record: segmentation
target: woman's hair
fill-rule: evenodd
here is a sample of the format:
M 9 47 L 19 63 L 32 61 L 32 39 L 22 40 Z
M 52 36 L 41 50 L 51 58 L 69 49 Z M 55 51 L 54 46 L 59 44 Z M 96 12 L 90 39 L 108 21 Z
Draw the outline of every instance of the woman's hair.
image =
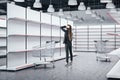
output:
M 72 41 L 72 26 L 68 24 L 66 25 L 70 27 L 66 29 L 69 31 L 68 32 L 68 36 L 70 41 Z

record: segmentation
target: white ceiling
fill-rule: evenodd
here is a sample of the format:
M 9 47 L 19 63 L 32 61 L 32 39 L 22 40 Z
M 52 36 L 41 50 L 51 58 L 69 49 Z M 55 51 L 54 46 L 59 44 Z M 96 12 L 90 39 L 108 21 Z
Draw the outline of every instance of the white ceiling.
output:
M 118 24 L 110 15 L 108 15 L 109 11 L 108 9 L 99 9 L 99 10 L 93 10 L 96 11 L 97 13 L 98 14 L 104 17 L 105 18 L 105 21 L 102 22 L 99 20 L 96 19 L 97 18 L 91 17 L 91 15 L 85 14 L 85 11 L 67 11 L 67 12 L 64 12 L 64 16 L 61 17 L 66 18 L 66 16 L 71 13 L 72 14 L 72 17 L 76 16 L 77 15 L 79 18 L 83 18 L 84 20 L 83 22 L 79 22 L 79 21 L 74 21 L 74 25 L 100 25 L 100 24 L 109 25 L 112 24 L 113 25 L 113 24 Z M 58 13 L 56 12 L 56 13 L 52 14 L 58 16 Z M 72 18 L 72 19 L 74 19 Z

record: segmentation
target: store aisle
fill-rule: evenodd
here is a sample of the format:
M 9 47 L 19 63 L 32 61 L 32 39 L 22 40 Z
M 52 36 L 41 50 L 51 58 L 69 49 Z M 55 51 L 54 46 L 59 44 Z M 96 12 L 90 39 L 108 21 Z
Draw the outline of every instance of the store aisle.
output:
M 63 60 L 55 62 L 56 69 L 55 67 L 54 69 L 50 67 L 50 66 L 49 64 L 49 68 L 44 69 L 41 65 L 41 67 L 37 69 L 31 68 L 15 72 L 10 72 L 0 71 L 0 80 L 107 80 L 106 77 L 107 72 L 111 69 L 118 60 L 118 58 L 114 56 L 112 56 L 111 61 L 113 62 L 99 62 L 99 61 L 97 62 L 95 58 L 95 53 L 87 52 L 79 52 L 79 55 L 75 57 L 74 56 L 74 60 L 72 66 L 66 67 L 65 66 L 65 60 Z M 1 59 L 0 58 L 0 63 L 1 61 L 2 60 L 3 62 L 3 59 Z M 4 63 L 1 63 L 0 64 L 2 64 Z

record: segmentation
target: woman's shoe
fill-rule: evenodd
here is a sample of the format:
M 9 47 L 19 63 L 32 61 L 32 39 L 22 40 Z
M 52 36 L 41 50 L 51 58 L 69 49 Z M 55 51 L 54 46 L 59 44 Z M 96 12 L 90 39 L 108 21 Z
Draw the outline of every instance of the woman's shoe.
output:
M 71 60 L 70 65 L 72 65 L 73 61 L 72 62 Z
M 69 65 L 69 63 L 66 63 L 65 66 L 68 67 Z

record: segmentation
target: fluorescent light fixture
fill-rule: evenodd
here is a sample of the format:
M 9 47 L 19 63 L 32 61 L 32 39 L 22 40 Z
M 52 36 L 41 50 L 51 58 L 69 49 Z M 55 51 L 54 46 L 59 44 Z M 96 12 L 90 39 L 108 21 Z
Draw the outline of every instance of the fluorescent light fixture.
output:
M 92 14 L 91 8 L 89 7 L 87 7 L 86 14 Z
M 72 5 L 77 5 L 77 0 L 69 0 L 68 3 L 68 5 L 74 6 Z
M 35 1 L 33 5 L 34 8 L 42 8 L 42 6 L 41 2 L 38 1 L 40 0 L 35 0 Z
M 58 15 L 61 16 L 63 16 L 64 15 L 63 10 L 64 9 L 59 9 Z
M 105 3 L 112 2 L 112 0 L 100 0 L 101 3 Z
M 110 9 L 115 8 L 115 6 L 112 2 L 108 2 L 106 5 L 106 8 Z
M 24 2 L 26 0 L 13 0 L 16 2 Z
M 54 9 L 52 4 L 50 4 L 47 10 L 47 12 L 55 12 L 55 9 Z
M 79 7 L 78 5 L 78 10 L 86 10 L 86 5 L 85 7 L 84 2 L 80 2 Z

